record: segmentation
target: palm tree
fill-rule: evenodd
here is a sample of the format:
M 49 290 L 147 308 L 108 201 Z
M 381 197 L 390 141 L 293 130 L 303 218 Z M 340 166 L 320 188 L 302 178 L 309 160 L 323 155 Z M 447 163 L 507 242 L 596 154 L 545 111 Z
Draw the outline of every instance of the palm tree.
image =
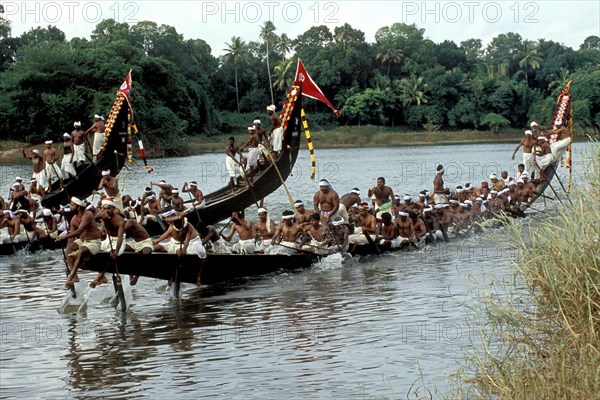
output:
M 391 63 L 398 64 L 402 61 L 404 55 L 402 50 L 395 46 L 393 42 L 388 40 L 381 44 L 380 50 L 377 52 L 376 59 L 381 61 L 382 64 L 388 63 L 387 77 L 391 76 L 390 75 Z
M 260 32 L 260 38 L 265 42 L 266 46 L 266 56 L 268 75 L 269 79 L 269 83 L 271 98 L 271 103 L 274 104 L 273 87 L 271 79 L 271 75 L 269 61 L 269 45 L 274 43 L 277 37 L 274 33 L 276 29 L 272 21 L 266 21 Z
M 293 63 L 293 59 L 286 60 L 282 59 L 278 65 L 274 67 L 275 77 L 274 87 L 278 90 L 283 92 L 292 85 L 293 81 L 292 77 L 288 74 Z
M 278 39 L 277 41 L 275 50 L 279 53 L 280 53 L 283 58 L 285 58 L 292 48 L 292 42 L 290 38 L 289 38 L 287 34 L 283 33 Z
M 528 40 L 524 40 L 522 46 L 521 51 L 514 56 L 519 58 L 519 67 L 524 68 L 525 72 L 526 79 L 526 83 L 528 86 L 528 68 L 530 67 L 534 70 L 539 68 L 542 61 L 541 54 L 537 49 L 536 44 L 532 41 Z
M 551 82 L 550 82 L 548 86 L 548 90 L 558 86 L 562 89 L 567 84 L 569 80 L 571 80 L 572 75 L 568 68 L 563 67 L 558 71 L 554 74 L 555 79 Z
M 244 40 L 239 37 L 233 36 L 231 39 L 231 43 L 225 43 L 227 47 L 222 50 L 226 52 L 222 57 L 222 61 L 225 65 L 225 63 L 233 64 L 235 69 L 235 80 L 236 100 L 238 114 L 240 111 L 239 99 L 238 80 L 238 66 L 249 61 L 249 57 L 248 46 Z
M 404 107 L 415 103 L 419 105 L 428 101 L 424 93 L 424 89 L 427 85 L 423 83 L 423 77 L 419 77 L 413 74 L 408 77 L 400 80 L 398 85 L 399 97 Z

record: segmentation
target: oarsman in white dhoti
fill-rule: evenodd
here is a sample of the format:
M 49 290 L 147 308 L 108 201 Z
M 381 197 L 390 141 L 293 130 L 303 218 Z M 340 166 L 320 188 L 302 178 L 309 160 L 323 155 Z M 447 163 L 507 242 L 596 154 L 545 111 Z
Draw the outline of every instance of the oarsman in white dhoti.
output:
M 98 187 L 98 191 L 104 189 L 107 195 L 112 198 L 115 203 L 118 210 L 122 213 L 124 209 L 122 199 L 118 185 L 118 180 L 110 175 L 111 171 L 109 170 L 103 170 L 102 173 L 102 178 Z
M 184 206 L 189 209 L 202 209 L 206 207 L 206 202 L 204 198 L 203 193 L 198 187 L 196 181 L 191 181 L 188 186 L 188 182 L 184 182 L 182 189 L 182 192 L 187 192 L 191 194 L 192 198 L 192 203 L 186 203 Z
M 85 163 L 86 146 L 85 139 L 85 132 L 81 128 L 81 122 L 77 121 L 73 125 L 75 129 L 72 131 L 71 135 L 73 142 L 73 162 L 76 167 Z
M 48 185 L 50 186 L 56 181 L 63 179 L 62 175 L 61 170 L 56 164 L 56 162 L 59 158 L 59 154 L 57 149 L 53 145 L 53 141 L 48 139 L 45 143 L 47 148 L 43 152 L 45 164 L 45 173 L 48 180 Z
M 25 148 L 21 147 L 22 153 L 24 158 L 31 160 L 33 164 L 33 168 L 32 179 L 36 179 L 39 184 L 43 186 L 47 185 L 48 181 L 45 171 L 45 167 L 43 159 L 40 154 L 39 150 L 35 149 L 32 150 L 32 155 L 30 156 L 26 154 L 24 149 Z
M 233 224 L 228 235 L 226 236 L 221 233 L 221 237 L 227 242 L 231 242 L 235 233 L 237 233 L 239 237 L 239 242 L 232 244 L 232 252 L 239 254 L 253 254 L 255 251 L 255 243 L 254 226 L 251 220 L 244 219 L 239 217 L 237 213 L 233 212 L 231 219 Z
M 231 194 L 234 194 L 234 189 L 237 185 L 237 178 L 243 175 L 244 173 L 243 169 L 240 164 L 236 159 L 236 155 L 241 153 L 239 149 L 235 143 L 235 138 L 230 136 L 226 149 L 226 160 L 225 164 L 230 180 L 230 184 Z
M 267 107 L 267 112 L 269 115 L 271 123 L 271 128 L 268 134 L 270 138 L 271 150 L 275 153 L 276 157 L 282 149 L 283 130 L 281 121 L 275 112 L 276 110 L 276 105 L 271 105 Z
M 281 221 L 274 234 L 271 241 L 271 247 L 267 250 L 268 254 L 275 255 L 279 254 L 284 255 L 290 255 L 295 253 L 300 247 L 297 242 L 303 236 L 303 230 L 301 226 L 294 222 L 294 212 L 287 210 L 283 212 Z
M 39 182 L 38 184 L 37 179 L 33 178 L 30 181 L 31 185 L 29 191 L 29 195 L 31 199 L 37 201 L 38 203 L 42 203 L 41 202 L 45 196 L 45 192 L 43 187 Z
M 96 162 L 97 157 L 101 150 L 105 140 L 105 129 L 104 118 L 97 114 L 94 117 L 95 121 L 93 125 L 85 131 L 86 135 L 91 132 L 95 133 L 94 134 L 92 153 L 93 153 L 93 162 Z
M 554 161 L 560 160 L 563 156 L 571 142 L 570 134 L 567 128 L 563 126 L 555 126 L 552 131 L 548 132 L 556 136 L 556 141 L 550 144 L 551 150 L 553 157 Z
M 260 152 L 259 145 L 260 141 L 258 136 L 255 132 L 254 127 L 248 127 L 248 133 L 250 134 L 250 138 L 248 140 L 239 150 L 240 154 L 247 146 L 248 150 L 247 162 L 246 166 L 249 168 L 248 175 L 248 181 L 252 182 L 256 169 Z
M 63 136 L 64 141 L 63 146 L 63 157 L 61 163 L 61 171 L 62 175 L 65 179 L 76 176 L 76 173 L 73 162 L 74 162 L 74 150 L 73 143 L 71 137 L 68 133 L 64 133 Z
M 512 155 L 513 161 L 517 152 L 522 145 L 523 149 L 523 163 L 525 167 L 526 172 L 531 175 L 534 170 L 534 164 L 533 159 L 534 157 L 533 152 L 533 148 L 535 144 L 535 139 L 533 139 L 533 132 L 530 130 L 525 130 L 525 137 L 521 140 L 519 144 L 515 149 Z
M 535 155 L 536 170 L 538 173 L 540 178 L 542 178 L 541 172 L 539 170 L 545 170 L 554 160 L 550 145 L 548 143 L 546 137 L 540 135 L 537 139 L 535 149 L 534 147 Z
M 217 254 L 230 254 L 231 252 L 227 247 L 223 239 L 213 226 L 200 223 L 198 229 L 198 231 L 202 239 L 202 242 L 206 249 L 208 253 Z

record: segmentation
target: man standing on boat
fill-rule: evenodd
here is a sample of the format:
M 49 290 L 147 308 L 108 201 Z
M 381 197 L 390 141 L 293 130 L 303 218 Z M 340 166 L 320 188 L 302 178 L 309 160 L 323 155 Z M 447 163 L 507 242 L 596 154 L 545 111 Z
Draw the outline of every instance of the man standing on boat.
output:
M 110 175 L 112 171 L 108 170 L 104 170 L 102 173 L 102 178 L 98 187 L 98 191 L 99 190 L 105 189 L 107 195 L 113 199 L 119 211 L 123 214 L 123 204 L 118 185 L 118 180 Z
M 269 142 L 266 131 L 261 125 L 261 120 L 257 116 L 253 121 L 254 130 L 259 139 L 259 144 L 258 146 L 262 155 L 261 160 L 261 165 L 267 162 L 268 158 L 269 148 Z
M 244 172 L 240 164 L 236 159 L 236 155 L 241 153 L 238 147 L 235 143 L 235 137 L 229 137 L 226 149 L 226 167 L 230 180 L 230 184 L 231 194 L 234 194 L 234 189 L 237 185 L 237 180 Z
M 59 167 L 57 167 L 56 162 L 59 158 L 59 154 L 57 149 L 53 145 L 53 140 L 48 140 L 44 143 L 46 144 L 46 148 L 43 153 L 45 164 L 45 172 L 48 179 L 49 188 L 52 184 L 52 183 L 58 180 L 62 181 L 63 178 Z
M 540 135 L 537 139 L 535 149 L 535 153 L 534 160 L 535 168 L 538 173 L 538 178 L 543 178 L 543 172 L 554 160 L 551 148 L 545 136 Z
M 375 196 L 375 210 L 377 214 L 378 219 L 384 211 L 391 212 L 391 208 L 393 207 L 393 201 L 395 197 L 393 191 L 391 187 L 385 185 L 385 177 L 378 177 L 376 182 L 376 186 L 370 189 L 369 190 L 367 195 L 370 197 Z
M 260 154 L 259 145 L 260 141 L 258 136 L 255 132 L 254 127 L 248 127 L 248 133 L 250 134 L 250 138 L 248 140 L 238 151 L 240 154 L 247 146 L 248 148 L 247 167 L 249 168 L 248 179 L 249 182 L 252 182 L 255 171 L 257 167 L 258 159 Z
M 269 115 L 271 123 L 271 128 L 268 134 L 270 139 L 271 149 L 275 154 L 276 159 L 279 153 L 282 149 L 282 142 L 283 130 L 281 121 L 278 115 L 275 114 L 276 109 L 276 105 L 271 105 L 267 107 L 267 112 Z
M 94 117 L 95 121 L 93 125 L 85 131 L 85 135 L 91 132 L 94 133 L 93 146 L 92 150 L 93 158 L 93 162 L 96 162 L 98 154 L 101 150 L 104 143 L 105 137 L 105 127 L 104 118 L 97 114 Z
M 313 199 L 314 211 L 320 214 L 323 222 L 327 223 L 334 217 L 338 215 L 338 211 L 340 202 L 339 196 L 326 179 L 322 179 L 319 183 L 319 191 L 316 192 Z
M 36 179 L 40 185 L 45 185 L 48 181 L 47 177 L 45 173 L 45 169 L 43 159 L 37 149 L 33 149 L 31 155 L 27 155 L 23 147 L 21 147 L 22 153 L 24 158 L 31 160 L 33 165 L 33 171 L 32 178 Z
M 514 160 L 517 152 L 522 145 L 523 149 L 523 163 L 525 167 L 525 171 L 529 174 L 532 174 L 534 165 L 533 162 L 533 148 L 535 144 L 535 140 L 533 138 L 533 132 L 530 130 L 525 130 L 525 137 L 521 141 L 514 151 L 512 155 L 512 160 Z
M 91 256 L 95 255 L 99 252 L 101 244 L 101 235 L 96 224 L 93 213 L 86 210 L 86 205 L 84 201 L 75 197 L 71 197 L 70 208 L 76 213 L 70 220 L 71 231 L 67 234 L 56 238 L 57 242 L 73 238 L 77 238 L 67 246 L 68 252 L 67 262 L 71 268 L 65 284 L 66 288 L 72 287 L 78 281 L 77 272 L 85 256 L 89 255 Z M 71 259 L 75 257 L 74 261 Z
M 437 165 L 437 172 L 433 182 L 434 190 L 433 188 L 434 198 L 434 204 L 447 204 L 448 200 L 447 196 L 451 193 L 449 188 L 444 188 L 443 176 L 445 172 L 443 165 Z
M 73 142 L 73 148 L 74 152 L 73 159 L 73 163 L 75 164 L 75 168 L 79 167 L 85 163 L 86 145 L 85 141 L 86 137 L 85 131 L 81 129 L 81 121 L 77 121 L 73 123 L 74 129 L 71 133 L 71 135 Z
M 569 131 L 566 127 L 562 126 L 555 126 L 549 133 L 556 136 L 556 141 L 550 144 L 551 150 L 553 157 L 554 161 L 559 161 L 563 156 L 566 151 L 567 147 L 571 144 L 571 140 Z
M 74 148 L 71 136 L 67 133 L 64 133 L 63 136 L 64 143 L 63 144 L 63 158 L 61 162 L 61 170 L 62 174 L 65 179 L 76 176 L 74 165 Z

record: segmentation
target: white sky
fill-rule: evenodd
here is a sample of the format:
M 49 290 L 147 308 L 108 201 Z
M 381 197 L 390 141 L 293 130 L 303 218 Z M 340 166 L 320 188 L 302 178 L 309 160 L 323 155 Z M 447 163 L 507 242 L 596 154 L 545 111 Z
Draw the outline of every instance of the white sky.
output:
M 373 42 L 375 33 L 379 28 L 396 22 L 413 23 L 426 30 L 425 35 L 436 43 L 449 39 L 458 44 L 465 39 L 480 38 L 485 46 L 491 39 L 501 33 L 516 32 L 526 39 L 535 40 L 542 38 L 562 43 L 575 49 L 590 35 L 600 36 L 600 0 L 564 1 L 470 1 L 355 1 L 351 0 L 331 1 L 153 1 L 1 1 L 5 8 L 4 17 L 12 22 L 13 35 L 17 36 L 30 29 L 39 26 L 55 25 L 66 33 L 68 39 L 75 37 L 89 37 L 99 20 L 110 18 L 131 24 L 145 20 L 173 26 L 186 38 L 203 38 L 212 48 L 213 55 L 218 56 L 232 36 L 241 36 L 245 41 L 257 40 L 261 26 L 267 19 L 274 22 L 277 34 L 285 33 L 293 39 L 314 25 L 327 25 L 331 28 L 347 23 L 365 33 L 367 42 Z

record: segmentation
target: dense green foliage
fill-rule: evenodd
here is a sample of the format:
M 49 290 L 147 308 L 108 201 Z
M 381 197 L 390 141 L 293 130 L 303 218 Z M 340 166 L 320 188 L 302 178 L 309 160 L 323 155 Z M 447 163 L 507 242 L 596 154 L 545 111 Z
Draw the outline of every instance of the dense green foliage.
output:
M 184 39 L 174 27 L 145 21 L 133 25 L 107 20 L 100 22 L 89 39 L 75 38 L 67 41 L 63 32 L 52 26 L 33 29 L 17 37 L 10 37 L 10 23 L 0 19 L 0 134 L 5 138 L 39 141 L 47 137 L 56 138 L 79 119 L 89 126 L 94 113 L 106 114 L 113 100 L 116 90 L 129 69 L 133 69 L 134 86 L 132 92 L 138 125 L 149 141 L 171 153 L 180 153 L 179 135 L 222 134 L 242 130 L 251 122 L 247 117 L 261 115 L 273 96 L 278 105 L 293 78 L 296 57 L 300 57 L 323 91 L 342 112 L 342 117 L 335 119 L 321 116 L 330 111 L 323 105 L 311 100 L 305 102 L 308 114 L 319 113 L 320 125 L 331 126 L 364 124 L 422 129 L 423 125 L 438 125 L 446 129 L 478 129 L 523 128 L 532 119 L 547 127 L 553 112 L 555 98 L 568 80 L 573 79 L 574 108 L 578 130 L 597 131 L 600 126 L 600 38 L 590 35 L 577 51 L 551 40 L 528 41 L 513 32 L 497 35 L 485 49 L 478 38 L 456 43 L 449 41 L 434 43 L 417 26 L 398 23 L 379 29 L 373 43 L 366 42 L 364 33 L 348 24 L 330 30 L 327 26 L 314 26 L 292 40 L 268 21 L 257 31 L 256 42 L 234 37 L 225 44 L 221 58 L 213 57 L 211 48 L 201 39 Z

